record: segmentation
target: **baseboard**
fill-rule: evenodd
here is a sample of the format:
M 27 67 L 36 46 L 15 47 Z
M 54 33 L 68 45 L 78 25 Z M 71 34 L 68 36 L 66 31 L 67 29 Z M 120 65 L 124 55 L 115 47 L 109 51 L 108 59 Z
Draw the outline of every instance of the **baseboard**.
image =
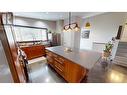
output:
M 122 66 L 127 67 L 127 64 L 118 63 L 114 63 L 114 64 Z

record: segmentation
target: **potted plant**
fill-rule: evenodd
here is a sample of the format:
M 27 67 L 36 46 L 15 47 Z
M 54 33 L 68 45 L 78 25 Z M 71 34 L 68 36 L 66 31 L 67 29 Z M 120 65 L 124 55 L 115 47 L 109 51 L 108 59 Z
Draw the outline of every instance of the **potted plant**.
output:
M 109 43 L 107 43 L 106 42 L 105 47 L 103 51 L 103 57 L 109 57 L 110 56 L 113 45 L 113 43 L 112 45 L 109 41 Z

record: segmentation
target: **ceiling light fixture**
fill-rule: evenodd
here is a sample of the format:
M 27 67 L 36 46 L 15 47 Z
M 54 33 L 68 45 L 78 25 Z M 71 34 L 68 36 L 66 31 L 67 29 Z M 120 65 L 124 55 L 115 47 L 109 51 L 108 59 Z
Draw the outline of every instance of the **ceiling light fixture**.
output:
M 85 28 L 89 29 L 91 26 L 89 22 L 87 22 L 85 26 Z
M 69 12 L 69 24 L 64 26 L 63 28 L 63 32 L 69 32 L 74 31 L 72 32 L 76 31 L 80 31 L 80 28 L 77 23 L 71 23 L 71 12 Z

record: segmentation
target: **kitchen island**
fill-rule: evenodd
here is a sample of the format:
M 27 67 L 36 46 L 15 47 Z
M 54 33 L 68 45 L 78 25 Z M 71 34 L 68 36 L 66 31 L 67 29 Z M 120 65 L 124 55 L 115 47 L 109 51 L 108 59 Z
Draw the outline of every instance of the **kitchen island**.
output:
M 58 46 L 54 47 L 46 48 L 47 62 L 68 82 L 72 83 L 72 82 L 74 83 L 81 82 L 82 79 L 87 76 L 87 72 L 94 66 L 96 62 L 100 59 L 101 55 L 100 53 L 94 51 L 86 50 L 72 49 L 72 51 L 65 51 L 66 47 L 61 46 Z

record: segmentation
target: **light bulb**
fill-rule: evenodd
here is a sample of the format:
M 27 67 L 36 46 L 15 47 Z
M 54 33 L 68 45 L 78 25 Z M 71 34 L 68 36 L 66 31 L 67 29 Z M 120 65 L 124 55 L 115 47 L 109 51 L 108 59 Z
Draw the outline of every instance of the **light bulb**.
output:
M 79 30 L 80 32 L 80 27 L 79 29 L 77 22 L 76 25 L 74 29 L 74 31 L 78 32 Z
M 90 29 L 90 25 L 89 27 L 85 27 L 86 29 Z
M 79 30 L 78 26 L 77 28 L 76 26 L 75 31 L 78 32 Z
M 63 28 L 63 32 L 66 32 L 65 28 L 64 30 Z
M 70 28 L 66 31 L 71 32 L 73 30 Z

